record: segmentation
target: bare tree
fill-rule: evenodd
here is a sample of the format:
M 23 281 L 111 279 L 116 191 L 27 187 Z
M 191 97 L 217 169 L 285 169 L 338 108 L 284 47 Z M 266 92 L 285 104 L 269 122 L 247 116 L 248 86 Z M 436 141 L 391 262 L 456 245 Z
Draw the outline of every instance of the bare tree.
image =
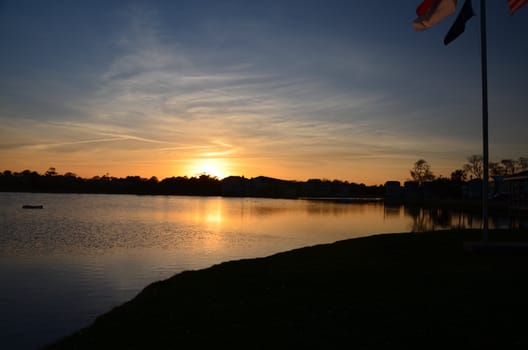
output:
M 421 159 L 416 162 L 415 163 L 413 169 L 410 170 L 410 173 L 413 180 L 418 182 L 421 183 L 434 180 L 435 177 L 430 169 L 430 165 L 425 160 Z
M 466 158 L 468 163 L 464 165 L 464 169 L 470 176 L 470 178 L 474 178 L 481 179 L 483 176 L 483 157 L 480 155 L 472 155 Z

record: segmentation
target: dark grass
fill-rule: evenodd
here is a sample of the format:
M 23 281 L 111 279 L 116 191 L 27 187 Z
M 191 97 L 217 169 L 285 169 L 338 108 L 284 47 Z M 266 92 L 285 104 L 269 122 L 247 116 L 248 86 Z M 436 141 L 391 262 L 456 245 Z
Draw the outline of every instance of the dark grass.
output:
M 227 262 L 199 271 L 183 272 L 167 280 L 150 285 L 134 299 L 99 317 L 91 326 L 48 347 L 54 349 L 71 348 L 82 349 L 111 348 L 127 349 L 266 348 L 352 348 L 402 347 L 443 348 L 450 346 L 461 348 L 528 348 L 528 254 L 522 250 L 472 253 L 463 248 L 465 242 L 481 239 L 480 231 L 440 231 L 428 233 L 379 235 L 294 250 L 264 258 Z M 528 232 L 491 231 L 490 240 L 515 241 L 528 241 Z

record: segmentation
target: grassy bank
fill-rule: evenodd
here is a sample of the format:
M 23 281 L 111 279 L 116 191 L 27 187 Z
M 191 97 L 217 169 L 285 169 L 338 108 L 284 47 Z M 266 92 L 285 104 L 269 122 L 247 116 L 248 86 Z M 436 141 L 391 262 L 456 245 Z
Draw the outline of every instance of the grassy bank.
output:
M 368 348 L 418 345 L 424 348 L 436 348 L 446 345 L 475 348 L 528 347 L 528 254 L 523 252 L 478 254 L 470 253 L 463 248 L 463 242 L 481 239 L 478 231 L 440 231 L 431 233 L 380 235 L 295 250 L 263 258 L 223 263 L 204 270 L 183 272 L 167 280 L 150 285 L 134 299 L 101 316 L 89 327 L 55 344 L 49 348 L 142 348 L 316 348 Z M 528 233 L 493 231 L 490 239 L 528 241 Z

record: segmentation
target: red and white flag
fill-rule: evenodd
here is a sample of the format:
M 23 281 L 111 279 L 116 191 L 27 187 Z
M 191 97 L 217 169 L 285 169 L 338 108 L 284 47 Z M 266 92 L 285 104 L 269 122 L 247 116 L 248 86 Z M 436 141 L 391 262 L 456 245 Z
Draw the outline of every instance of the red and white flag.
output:
M 513 13 L 524 5 L 528 3 L 528 0 L 508 0 L 508 2 L 511 14 L 513 14 Z
M 415 30 L 420 32 L 425 30 L 431 27 L 444 19 L 456 11 L 456 6 L 457 0 L 424 0 L 417 8 L 416 12 L 419 17 L 413 21 L 412 25 Z M 526 3 L 528 0 L 518 0 L 516 1 Z M 510 2 L 513 0 L 509 0 Z

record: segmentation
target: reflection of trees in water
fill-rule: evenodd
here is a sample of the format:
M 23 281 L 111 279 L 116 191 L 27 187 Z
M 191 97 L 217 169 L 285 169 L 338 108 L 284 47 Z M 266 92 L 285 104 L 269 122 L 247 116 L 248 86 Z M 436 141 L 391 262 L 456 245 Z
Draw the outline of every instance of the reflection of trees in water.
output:
M 303 212 L 310 216 L 337 217 L 350 215 L 352 217 L 360 216 L 368 220 L 378 220 L 376 215 L 383 213 L 384 219 L 396 219 L 400 218 L 405 220 L 412 219 L 410 230 L 414 232 L 432 231 L 442 229 L 478 229 L 482 227 L 482 216 L 480 211 L 471 208 L 457 209 L 446 206 L 442 208 L 427 206 L 394 204 L 379 202 L 359 202 L 350 203 L 328 200 L 305 200 L 302 205 L 295 201 L 288 200 L 284 202 L 273 200 L 265 200 L 265 203 L 256 202 L 242 207 L 241 215 L 258 216 L 266 216 L 287 215 L 294 212 Z M 517 228 L 528 227 L 528 221 L 525 217 L 514 223 L 511 217 L 491 212 L 489 219 L 489 228 Z
M 373 208 L 380 208 L 384 204 L 381 202 L 359 203 L 344 203 L 336 202 L 329 200 L 312 200 L 307 203 L 306 208 L 306 212 L 310 215 L 319 215 L 324 216 L 329 215 L 338 216 L 345 215 L 353 213 L 353 214 L 370 213 L 372 212 Z
M 293 209 L 289 207 L 284 207 L 262 206 L 257 206 L 255 207 L 250 209 L 252 215 L 261 216 L 272 216 L 274 215 L 283 213 L 294 210 L 295 209 Z
M 402 210 L 402 205 L 398 204 L 397 205 L 391 204 L 385 204 L 384 209 L 384 216 L 388 218 L 391 217 L 400 217 L 401 215 Z
M 457 228 L 461 229 L 468 228 L 481 228 L 481 218 L 473 213 L 466 212 L 462 210 L 457 210 L 442 208 L 421 207 L 415 206 L 405 206 L 405 214 L 411 217 L 413 221 L 411 231 L 414 232 L 433 231 L 437 229 L 442 229 Z
M 282 200 L 272 200 L 264 199 L 265 204 L 261 204 L 257 199 L 254 204 L 242 205 L 242 215 L 246 215 L 265 216 L 272 216 L 302 211 L 307 213 L 310 216 L 340 216 L 354 214 L 372 213 L 373 209 L 378 208 L 381 210 L 383 206 L 383 202 L 375 202 L 349 203 L 330 200 L 306 200 L 304 205 L 298 205 L 299 202 L 292 200 L 284 200 L 287 202 L 279 202 Z

